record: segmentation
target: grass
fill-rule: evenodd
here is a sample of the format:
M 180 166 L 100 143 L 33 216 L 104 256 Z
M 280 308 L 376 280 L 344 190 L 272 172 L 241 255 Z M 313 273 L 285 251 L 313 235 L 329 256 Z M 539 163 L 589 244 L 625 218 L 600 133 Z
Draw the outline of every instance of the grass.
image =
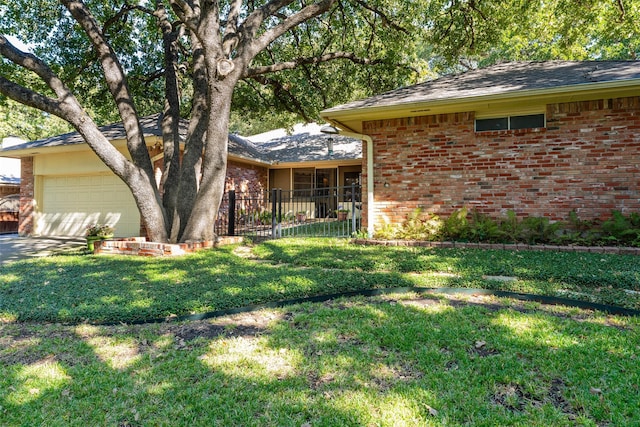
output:
M 340 240 L 282 240 L 265 242 L 252 248 L 253 259 L 236 255 L 248 252 L 232 246 L 175 259 L 123 258 L 73 255 L 18 262 L 0 268 L 0 426 L 168 425 L 175 426 L 242 425 L 246 426 L 425 425 L 528 425 L 633 426 L 640 417 L 640 371 L 637 367 L 640 351 L 640 319 L 492 297 L 401 294 L 369 298 L 343 298 L 324 303 L 308 303 L 205 321 L 103 326 L 86 322 L 125 322 L 346 290 L 395 286 L 464 286 L 505 288 L 551 294 L 575 293 L 579 297 L 638 308 L 639 283 L 637 258 L 617 255 L 363 247 Z M 515 277 L 510 281 L 497 280 L 495 276 Z
M 160 259 L 75 255 L 12 263 L 3 267 L 0 276 L 0 319 L 11 321 L 88 322 L 131 322 L 204 312 L 272 301 L 355 290 L 394 287 L 460 287 L 487 288 L 568 297 L 640 309 L 640 262 L 633 256 L 576 253 L 496 251 L 360 246 L 338 239 L 283 239 L 265 242 L 252 249 L 261 262 L 237 256 L 232 246 L 173 259 Z M 496 280 L 496 275 L 513 278 L 507 281 Z
M 349 298 L 322 304 L 305 304 L 211 321 L 122 326 L 0 324 L 0 423 L 4 426 L 166 425 L 180 426 L 240 425 L 249 426 L 471 425 L 478 426 L 513 425 L 543 426 L 552 425 L 631 425 L 640 418 L 640 374 L 636 366 L 640 343 L 638 319 L 610 317 L 571 309 L 513 305 L 511 301 L 451 301 L 407 294 L 378 298 Z

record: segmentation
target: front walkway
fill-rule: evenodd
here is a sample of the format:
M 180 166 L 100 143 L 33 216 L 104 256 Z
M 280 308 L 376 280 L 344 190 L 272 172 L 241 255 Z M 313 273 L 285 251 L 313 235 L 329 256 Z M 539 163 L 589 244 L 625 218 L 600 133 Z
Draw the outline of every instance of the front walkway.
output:
M 16 234 L 9 234 L 5 235 L 0 235 L 0 265 L 10 262 L 30 258 L 48 256 L 54 254 L 67 252 L 81 249 L 86 246 L 86 239 L 78 237 L 21 237 Z

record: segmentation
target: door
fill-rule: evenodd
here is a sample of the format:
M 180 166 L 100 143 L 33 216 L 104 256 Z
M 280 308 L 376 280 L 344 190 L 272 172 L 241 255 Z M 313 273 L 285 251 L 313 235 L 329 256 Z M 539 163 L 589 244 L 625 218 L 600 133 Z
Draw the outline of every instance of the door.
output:
M 93 224 L 105 224 L 113 225 L 115 229 L 114 236 L 119 237 L 128 237 L 140 235 L 140 218 L 138 210 L 133 198 L 127 186 L 116 175 L 104 175 L 76 176 L 44 176 L 42 182 L 42 201 L 36 225 L 36 232 L 41 235 L 56 236 L 84 236 L 87 227 Z

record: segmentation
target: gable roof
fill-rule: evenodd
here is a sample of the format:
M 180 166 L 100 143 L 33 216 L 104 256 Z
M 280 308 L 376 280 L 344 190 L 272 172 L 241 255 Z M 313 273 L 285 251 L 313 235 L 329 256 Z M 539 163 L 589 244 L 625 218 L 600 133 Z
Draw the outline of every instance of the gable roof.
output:
M 586 92 L 602 89 L 613 89 L 631 86 L 640 87 L 640 61 L 548 61 L 544 62 L 508 62 L 455 75 L 450 75 L 415 85 L 401 88 L 368 98 L 340 105 L 323 111 L 320 116 L 329 120 L 348 114 L 365 114 L 394 109 L 405 110 L 404 113 L 423 113 L 411 115 L 424 115 L 427 111 L 425 107 L 486 100 L 499 100 L 513 97 L 555 95 L 570 92 Z
M 2 150 L 2 152 L 6 152 L 29 149 L 56 147 L 85 144 L 83 137 L 77 131 L 37 140 L 27 142 L 20 144 L 13 145 Z M 143 129 L 145 137 L 162 135 L 160 125 L 160 114 L 153 115 L 140 118 L 140 123 Z M 125 139 L 126 135 L 123 123 L 120 122 L 102 126 L 98 128 L 105 136 L 109 141 Z M 181 134 L 186 134 L 186 128 L 181 129 Z
M 292 135 L 287 135 L 283 129 L 269 134 L 282 136 L 267 140 L 260 135 L 248 138 L 235 134 L 229 134 L 228 151 L 230 157 L 268 165 L 278 163 L 347 160 L 358 159 L 362 157 L 360 140 L 334 135 L 334 155 L 328 155 L 327 140 L 332 136 L 321 134 L 319 125 L 311 124 L 296 126 Z M 86 144 L 79 132 L 72 132 L 39 140 L 13 145 L 0 150 L 0 155 L 15 156 L 25 155 L 36 149 L 72 146 Z M 161 113 L 139 118 L 145 137 L 161 137 Z M 126 139 L 126 134 L 122 122 L 99 127 L 100 131 L 111 141 Z M 188 120 L 182 120 L 180 124 L 180 135 L 183 140 L 187 132 Z
M 18 152 L 22 152 L 28 150 L 79 145 L 85 144 L 84 138 L 77 132 L 72 132 L 64 134 L 14 145 L 0 150 L 0 153 L 5 153 L 11 156 L 13 151 Z M 229 153 L 248 160 L 260 162 L 268 162 L 263 153 L 251 142 L 237 135 L 229 135 Z M 156 114 L 140 118 L 140 122 L 145 137 L 162 137 L 161 124 L 162 114 Z M 126 139 L 126 133 L 122 122 L 101 126 L 98 128 L 105 136 L 109 141 L 122 140 Z M 184 139 L 187 133 L 188 120 L 181 120 L 179 132 L 181 139 Z

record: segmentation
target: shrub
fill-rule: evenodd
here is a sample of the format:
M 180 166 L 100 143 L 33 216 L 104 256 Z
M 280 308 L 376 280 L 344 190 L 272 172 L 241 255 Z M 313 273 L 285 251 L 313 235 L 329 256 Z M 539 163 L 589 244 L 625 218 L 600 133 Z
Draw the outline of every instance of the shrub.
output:
M 561 223 L 557 222 L 551 223 L 548 217 L 529 217 L 522 220 L 523 236 L 528 244 L 549 243 L 555 242 L 557 236 L 556 234 L 560 229 Z
M 635 246 L 640 247 L 640 214 L 634 213 L 627 216 L 618 211 L 613 211 L 611 218 L 603 222 L 599 220 L 581 220 L 575 211 L 571 212 L 566 221 L 551 222 L 548 217 L 530 217 L 519 220 L 515 212 L 509 210 L 504 218 L 497 220 L 475 210 L 471 211 L 470 220 L 467 208 L 463 208 L 454 212 L 444 220 L 433 214 L 426 213 L 421 209 L 416 209 L 410 213 L 402 224 L 388 224 L 376 230 L 375 236 L 382 239 L 437 240 L 471 241 L 493 243 L 497 242 L 512 243 L 521 242 L 531 244 L 550 243 L 554 244 L 603 245 L 611 244 Z
M 640 215 L 634 213 L 630 217 L 626 217 L 619 211 L 613 210 L 611 218 L 602 223 L 601 227 L 603 240 L 608 243 L 619 244 L 627 244 L 638 245 L 640 242 Z
M 447 240 L 467 240 L 469 229 L 469 223 L 467 219 L 468 211 L 466 207 L 464 207 L 454 212 L 443 222 L 442 233 L 442 237 Z
M 376 230 L 375 234 L 376 238 L 389 239 L 423 240 L 428 241 L 436 240 L 440 237 L 442 226 L 442 221 L 437 215 L 431 214 L 423 214 L 423 208 L 417 208 L 407 215 L 407 219 L 401 224 L 386 224 L 382 227 Z
M 514 243 L 520 241 L 522 232 L 522 228 L 521 223 L 518 218 L 515 212 L 511 210 L 509 210 L 506 215 L 506 218 L 503 218 L 499 224 L 500 230 L 503 236 L 503 240 L 508 243 Z
M 485 242 L 494 243 L 503 240 L 503 234 L 497 222 L 487 215 L 481 213 L 474 209 L 471 214 L 471 221 L 468 227 L 468 235 L 470 240 L 476 242 Z

